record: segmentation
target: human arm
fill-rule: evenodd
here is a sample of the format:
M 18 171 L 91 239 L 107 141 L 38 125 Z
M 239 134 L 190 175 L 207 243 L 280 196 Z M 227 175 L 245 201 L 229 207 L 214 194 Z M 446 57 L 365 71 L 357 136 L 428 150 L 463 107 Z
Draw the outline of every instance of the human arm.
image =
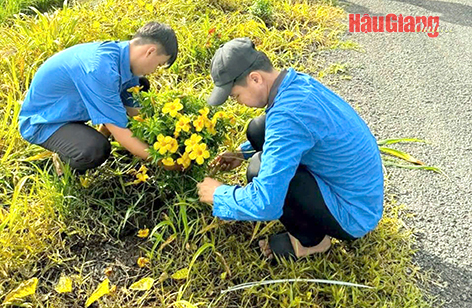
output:
M 118 142 L 124 147 L 131 153 L 145 160 L 149 158 L 148 148 L 149 148 L 148 144 L 141 141 L 137 138 L 132 136 L 133 134 L 130 129 L 120 127 L 110 123 L 106 123 L 105 126 L 113 136 L 117 142 Z
M 313 147 L 316 141 L 303 122 L 291 115 L 286 113 L 272 115 L 271 120 L 267 125 L 266 136 L 259 175 L 250 183 L 244 187 L 238 186 L 222 185 L 215 188 L 212 201 L 214 206 L 213 214 L 224 219 L 249 220 L 270 220 L 277 219 L 282 215 L 282 211 L 289 184 L 299 166 L 302 156 Z

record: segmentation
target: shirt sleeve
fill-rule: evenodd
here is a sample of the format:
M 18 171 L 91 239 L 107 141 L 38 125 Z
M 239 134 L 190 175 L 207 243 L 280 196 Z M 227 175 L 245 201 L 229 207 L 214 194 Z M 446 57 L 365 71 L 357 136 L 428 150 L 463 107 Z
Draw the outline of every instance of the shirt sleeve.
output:
M 242 150 L 242 153 L 244 157 L 246 160 L 250 158 L 255 154 L 255 150 L 254 149 L 249 141 L 246 141 L 240 145 L 240 149 Z
M 102 124 L 113 124 L 122 128 L 126 128 L 128 121 L 126 110 L 120 96 L 120 78 L 117 72 L 112 69 L 102 69 L 97 71 L 89 72 L 82 78 L 76 79 L 76 86 L 85 105 L 93 125 Z
M 316 143 L 313 136 L 306 126 L 292 114 L 285 113 L 273 114 L 267 123 L 265 136 L 264 151 L 261 157 L 261 165 L 259 173 L 246 187 L 223 185 L 218 187 L 214 194 L 214 202 L 213 215 L 225 219 L 261 221 L 279 219 L 282 215 L 284 202 L 290 182 L 297 170 L 303 155 L 313 147 Z
M 124 84 L 120 96 L 122 101 L 125 106 L 130 107 L 140 107 L 140 105 L 133 97 L 132 93 L 128 92 L 128 89 L 139 85 L 139 77 L 133 77 L 132 79 Z

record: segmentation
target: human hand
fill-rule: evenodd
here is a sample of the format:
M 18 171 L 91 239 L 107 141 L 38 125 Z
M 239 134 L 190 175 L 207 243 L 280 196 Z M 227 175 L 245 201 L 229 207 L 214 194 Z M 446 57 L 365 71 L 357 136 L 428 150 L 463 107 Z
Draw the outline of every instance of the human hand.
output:
M 224 184 L 220 183 L 220 182 L 208 177 L 206 177 L 203 182 L 197 184 L 198 193 L 201 202 L 206 203 L 213 204 L 213 196 L 216 189 L 218 187 Z
M 230 152 L 228 151 L 221 154 L 215 158 L 215 159 L 212 163 L 216 171 L 228 171 L 233 169 L 239 167 L 244 159 L 242 152 Z

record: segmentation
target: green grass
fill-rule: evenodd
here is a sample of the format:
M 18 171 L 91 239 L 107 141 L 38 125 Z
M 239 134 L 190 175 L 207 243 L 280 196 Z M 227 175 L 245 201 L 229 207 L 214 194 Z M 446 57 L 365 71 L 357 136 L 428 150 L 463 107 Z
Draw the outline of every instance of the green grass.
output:
M 24 281 L 38 277 L 39 283 L 35 294 L 19 299 L 18 303 L 35 307 L 82 307 L 95 289 L 105 278 L 104 270 L 111 266 L 110 283 L 117 286 L 115 292 L 99 299 L 100 307 L 430 307 L 430 302 L 415 284 L 418 279 L 427 279 L 411 262 L 413 254 L 411 232 L 402 221 L 403 208 L 388 198 L 384 217 L 377 229 L 364 238 L 350 243 L 336 241 L 329 253 L 297 262 L 284 262 L 275 266 L 269 265 L 252 246 L 258 237 L 271 234 L 281 229 L 280 223 L 223 222 L 211 216 L 211 207 L 197 202 L 192 178 L 167 173 L 150 165 L 151 181 L 137 185 L 126 185 L 134 181 L 133 170 L 140 169 L 141 163 L 115 146 L 110 160 L 103 166 L 85 175 L 90 185 L 83 185 L 84 179 L 68 171 L 60 178 L 55 176 L 50 158 L 40 147 L 28 145 L 18 134 L 17 119 L 20 105 L 35 71 L 44 60 L 58 51 L 78 43 L 106 39 L 127 39 L 141 24 L 154 19 L 170 24 L 178 35 L 180 50 L 178 61 L 171 69 L 152 76 L 152 86 L 160 92 L 175 90 L 203 98 L 210 92 L 209 63 L 216 46 L 207 46 L 210 29 L 215 28 L 221 42 L 245 35 L 256 41 L 258 48 L 265 51 L 278 68 L 291 66 L 301 71 L 318 74 L 319 65 L 318 50 L 351 45 L 338 40 L 345 27 L 341 22 L 346 13 L 328 2 L 223 0 L 171 1 L 117 0 L 64 8 L 52 14 L 22 15 L 0 26 L 0 208 L 0 302 Z M 221 294 L 227 288 L 246 282 L 293 278 L 339 280 L 372 286 L 368 289 L 300 282 L 264 285 Z M 229 147 L 234 147 L 244 139 L 244 128 L 248 120 L 261 112 L 230 104 L 224 107 L 238 119 L 236 126 L 239 133 L 233 136 Z M 129 286 L 143 277 L 152 277 L 157 281 L 149 291 L 132 291 Z M 233 184 L 244 182 L 244 166 L 235 173 L 217 174 L 220 180 Z M 58 294 L 54 289 L 61 276 L 69 276 L 73 282 L 72 293 Z M 188 269 L 188 278 L 175 280 L 172 275 L 182 269 Z M 150 228 L 150 237 L 143 239 L 136 236 L 138 229 Z M 328 67 L 328 73 L 343 73 L 343 66 L 335 64 Z M 149 258 L 149 265 L 140 269 L 136 263 L 139 257 Z M 404 154 L 385 150 L 391 155 L 405 159 Z M 395 141 L 387 141 L 380 144 L 385 147 Z
M 61 7 L 64 1 L 62 0 L 0 0 L 0 24 L 9 18 L 10 18 L 15 14 L 17 14 L 21 12 L 26 13 L 32 13 L 31 7 L 35 7 L 41 11 L 45 11 L 52 6 Z

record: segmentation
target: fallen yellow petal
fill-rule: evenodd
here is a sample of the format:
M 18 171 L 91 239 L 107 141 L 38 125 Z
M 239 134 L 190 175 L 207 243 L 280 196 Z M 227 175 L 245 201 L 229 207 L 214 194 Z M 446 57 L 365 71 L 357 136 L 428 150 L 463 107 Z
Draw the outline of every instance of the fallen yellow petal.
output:
M 61 293 L 68 293 L 72 291 L 72 280 L 71 278 L 66 276 L 61 276 L 63 277 L 60 277 L 59 281 L 55 288 L 56 292 Z
M 14 302 L 15 300 L 23 298 L 29 295 L 31 295 L 35 293 L 37 288 L 38 280 L 37 278 L 33 278 L 21 283 L 18 287 L 9 293 L 6 297 L 3 303 L 4 304 L 10 304 Z
M 130 287 L 131 290 L 146 291 L 150 289 L 153 285 L 155 280 L 153 278 L 147 277 L 146 277 L 132 284 Z
M 187 279 L 189 271 L 189 269 L 188 268 L 184 268 L 174 273 L 171 277 L 176 280 Z
M 101 283 L 100 283 L 96 289 L 88 299 L 86 303 L 85 302 L 85 307 L 88 307 L 93 303 L 103 296 L 110 293 L 109 284 L 109 279 L 107 278 Z
M 117 287 L 118 286 L 114 285 L 110 288 L 110 293 L 115 293 L 117 291 Z

